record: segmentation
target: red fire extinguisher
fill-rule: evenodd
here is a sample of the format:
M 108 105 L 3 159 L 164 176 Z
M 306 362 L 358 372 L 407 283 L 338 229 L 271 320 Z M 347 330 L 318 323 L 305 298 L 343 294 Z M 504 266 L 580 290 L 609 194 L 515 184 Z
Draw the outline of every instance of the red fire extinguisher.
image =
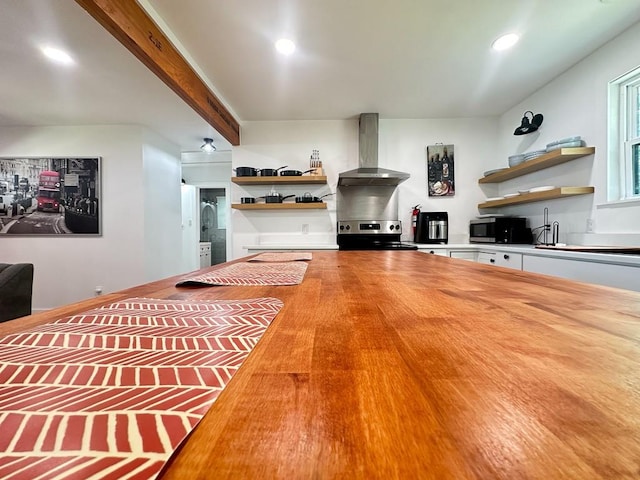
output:
M 417 221 L 420 210 L 421 205 L 417 205 L 413 207 L 412 216 L 412 226 L 413 234 L 414 238 L 415 238 L 417 226 Z

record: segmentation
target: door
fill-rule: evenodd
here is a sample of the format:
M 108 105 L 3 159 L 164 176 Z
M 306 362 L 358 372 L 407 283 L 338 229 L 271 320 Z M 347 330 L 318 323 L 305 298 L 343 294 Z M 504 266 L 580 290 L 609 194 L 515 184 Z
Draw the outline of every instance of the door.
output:
M 200 218 L 200 243 L 210 244 L 211 250 L 211 265 L 227 262 L 227 197 L 225 188 L 208 188 L 200 187 L 199 192 Z

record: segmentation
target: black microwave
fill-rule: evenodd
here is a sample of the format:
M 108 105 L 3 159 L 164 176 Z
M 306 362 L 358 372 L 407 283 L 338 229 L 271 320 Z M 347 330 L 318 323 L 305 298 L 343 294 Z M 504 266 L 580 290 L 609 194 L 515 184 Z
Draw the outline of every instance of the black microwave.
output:
M 513 244 L 531 244 L 533 241 L 531 229 L 527 227 L 527 219 L 522 217 L 489 217 L 471 220 L 469 230 L 470 243 L 490 243 Z

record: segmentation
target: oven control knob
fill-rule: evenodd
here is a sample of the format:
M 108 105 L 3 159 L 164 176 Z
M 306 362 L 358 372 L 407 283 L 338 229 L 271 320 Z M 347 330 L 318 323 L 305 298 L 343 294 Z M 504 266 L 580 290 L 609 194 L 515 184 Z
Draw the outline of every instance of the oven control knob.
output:
M 394 230 L 394 226 L 393 225 L 389 225 L 391 226 L 389 227 L 392 232 Z
M 344 228 L 344 225 L 340 225 L 339 229 L 342 230 L 344 230 L 345 226 Z
M 395 227 L 396 230 L 399 230 L 400 229 L 400 225 L 398 223 Z
M 346 225 L 346 230 L 350 230 L 350 225 Z

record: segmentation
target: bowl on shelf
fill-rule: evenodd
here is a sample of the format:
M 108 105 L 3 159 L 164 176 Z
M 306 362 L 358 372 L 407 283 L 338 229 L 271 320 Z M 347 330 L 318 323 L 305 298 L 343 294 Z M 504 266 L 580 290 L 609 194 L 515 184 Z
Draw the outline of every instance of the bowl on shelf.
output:
M 543 149 L 539 150 L 528 152 L 524 154 L 524 161 L 527 161 L 532 160 L 541 156 L 547 153 L 546 149 Z
M 579 136 L 574 136 L 561 139 L 551 142 L 546 145 L 547 149 L 548 150 L 559 145 L 563 145 L 578 142 L 579 143 L 582 141 L 581 136 L 577 135 Z M 574 145 L 577 146 L 582 146 L 580 145 Z
M 525 161 L 525 155 L 523 154 L 519 154 L 517 155 L 513 155 L 508 157 L 508 163 L 510 167 L 513 167 L 522 163 Z
M 582 140 L 577 140 L 575 141 L 562 143 L 558 143 L 553 145 L 548 145 L 546 149 L 547 152 L 549 152 L 563 148 L 567 148 L 582 147 L 586 146 L 586 143 Z
M 506 170 L 507 167 L 503 167 L 503 168 L 494 169 L 486 171 L 483 174 L 485 177 L 493 174 L 496 173 Z

